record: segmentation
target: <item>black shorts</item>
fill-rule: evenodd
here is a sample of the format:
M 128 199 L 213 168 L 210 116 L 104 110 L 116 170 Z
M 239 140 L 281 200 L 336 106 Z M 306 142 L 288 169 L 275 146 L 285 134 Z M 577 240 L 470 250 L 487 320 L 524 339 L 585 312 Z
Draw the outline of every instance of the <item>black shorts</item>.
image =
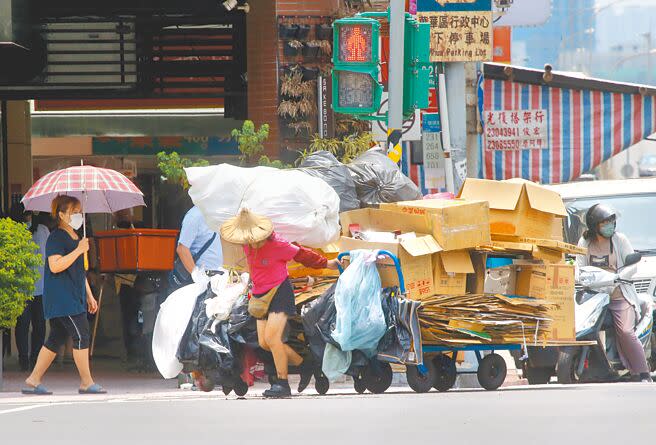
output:
M 279 287 L 270 304 L 269 307 L 268 313 L 284 313 L 291 317 L 296 315 L 295 296 L 294 297 L 293 287 L 289 279 L 286 279 Z M 254 297 L 260 297 L 265 294 L 258 294 Z
M 72 316 L 58 317 L 50 319 L 50 333 L 44 345 L 50 351 L 57 353 L 61 347 L 65 344 L 68 337 L 72 337 L 73 341 L 73 349 L 79 350 L 88 349 L 90 344 L 89 324 L 86 312 Z

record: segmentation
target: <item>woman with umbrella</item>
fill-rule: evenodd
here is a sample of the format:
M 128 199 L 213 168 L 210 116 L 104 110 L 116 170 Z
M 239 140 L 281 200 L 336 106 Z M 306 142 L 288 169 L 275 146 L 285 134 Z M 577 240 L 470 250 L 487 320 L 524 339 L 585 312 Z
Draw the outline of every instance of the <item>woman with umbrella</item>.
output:
M 74 340 L 74 359 L 81 378 L 79 393 L 84 394 L 100 394 L 105 392 L 103 388 L 94 382 L 91 376 L 89 364 L 89 325 L 86 312 L 96 313 L 99 307 L 93 295 L 85 274 L 86 266 L 86 255 L 89 249 L 85 225 L 82 239 L 74 232 L 83 226 L 85 219 L 83 213 L 111 213 L 131 207 L 144 205 L 143 194 L 127 177 L 113 170 L 82 165 L 49 173 L 37 181 L 21 201 L 27 210 L 50 210 L 58 226 L 50 235 L 46 244 L 45 273 L 43 302 L 45 318 L 50 320 L 51 334 L 40 352 L 33 372 L 27 379 L 23 394 L 51 394 L 41 383 L 42 378 L 56 356 L 56 352 L 69 336 Z
M 76 198 L 62 194 L 52 201 L 52 215 L 57 222 L 57 227 L 50 235 L 46 244 L 45 273 L 43 302 L 45 318 L 50 320 L 51 331 L 38 356 L 34 369 L 25 382 L 27 386 L 21 391 L 25 394 L 51 394 L 42 384 L 42 378 L 55 358 L 60 347 L 64 345 L 69 336 L 73 338 L 73 357 L 81 379 L 79 391 L 82 394 L 101 394 L 106 392 L 102 387 L 94 382 L 90 372 L 89 357 L 90 330 L 86 312 L 93 313 L 97 312 L 98 306 L 87 280 L 84 265 L 84 255 L 89 251 L 89 242 L 86 237 L 81 239 L 75 231 L 82 227 L 83 219 L 80 201 Z

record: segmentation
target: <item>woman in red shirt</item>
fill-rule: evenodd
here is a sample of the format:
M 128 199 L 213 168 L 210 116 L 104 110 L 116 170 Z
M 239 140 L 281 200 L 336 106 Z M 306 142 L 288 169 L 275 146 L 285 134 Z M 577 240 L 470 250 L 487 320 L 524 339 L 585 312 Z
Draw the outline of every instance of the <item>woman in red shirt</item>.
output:
M 265 397 L 278 398 L 291 396 L 291 390 L 288 381 L 288 363 L 301 368 L 301 380 L 297 391 L 302 392 L 308 385 L 313 373 L 312 366 L 308 358 L 304 359 L 288 345 L 283 342 L 283 334 L 289 317 L 296 315 L 295 299 L 292 285 L 288 277 L 287 263 L 293 260 L 311 268 L 320 269 L 326 268 L 337 269 L 339 264 L 337 260 L 329 260 L 309 249 L 290 243 L 273 232 L 273 224 L 269 219 L 256 215 L 243 208 L 237 217 L 232 218 L 221 227 L 221 237 L 229 242 L 242 245 L 246 255 L 253 286 L 253 298 L 260 300 L 252 302 L 271 301 L 257 318 L 258 342 L 262 348 L 272 353 L 276 369 L 277 379 L 268 390 L 263 393 Z M 254 312 L 249 304 L 249 311 Z

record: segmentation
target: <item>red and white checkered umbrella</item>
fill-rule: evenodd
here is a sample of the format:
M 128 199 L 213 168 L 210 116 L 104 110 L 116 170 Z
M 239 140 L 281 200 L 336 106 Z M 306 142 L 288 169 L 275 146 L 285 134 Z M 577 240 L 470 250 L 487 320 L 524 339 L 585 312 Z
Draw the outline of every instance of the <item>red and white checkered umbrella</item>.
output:
M 59 195 L 67 195 L 77 197 L 82 204 L 84 213 L 110 213 L 137 206 L 144 206 L 143 193 L 124 175 L 114 170 L 82 165 L 52 172 L 39 179 L 29 190 L 22 200 L 26 210 L 50 212 L 52 200 Z

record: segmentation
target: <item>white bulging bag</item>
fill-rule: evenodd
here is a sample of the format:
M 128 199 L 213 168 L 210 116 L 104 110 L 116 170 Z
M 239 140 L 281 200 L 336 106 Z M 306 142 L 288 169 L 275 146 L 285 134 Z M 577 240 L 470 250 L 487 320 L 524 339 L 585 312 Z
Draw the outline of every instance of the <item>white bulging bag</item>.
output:
M 201 211 L 210 229 L 218 232 L 223 223 L 237 214 L 241 208 L 247 208 L 253 212 L 272 220 L 276 232 L 289 241 L 312 247 L 322 247 L 339 239 L 339 196 L 325 181 L 296 170 L 282 170 L 265 167 L 243 168 L 225 164 L 215 166 L 201 167 L 193 167 L 185 169 L 191 187 L 189 193 L 194 203 Z
M 194 309 L 198 296 L 207 290 L 207 281 L 198 283 L 192 283 L 173 292 L 160 307 L 155 324 L 152 343 L 152 351 L 154 360 L 159 371 L 165 379 L 174 378 L 182 371 L 183 366 L 176 357 L 178 348 Z

